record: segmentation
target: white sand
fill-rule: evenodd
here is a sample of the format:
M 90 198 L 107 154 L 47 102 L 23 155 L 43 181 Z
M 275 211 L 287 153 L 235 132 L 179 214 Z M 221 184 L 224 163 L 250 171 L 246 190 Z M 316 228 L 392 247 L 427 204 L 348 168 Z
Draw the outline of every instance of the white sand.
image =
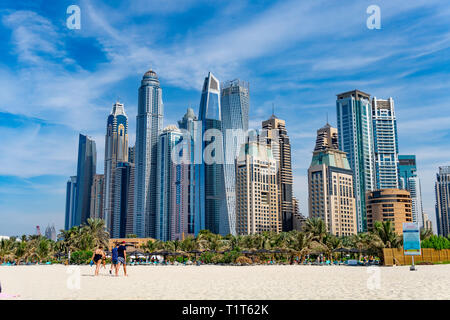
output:
M 69 267 L 58 265 L 36 266 L 0 267 L 0 281 L 3 289 L 2 293 L 11 294 L 20 294 L 20 299 L 284 299 L 450 299 L 450 265 L 418 266 L 418 271 L 411 272 L 407 266 L 399 267 L 370 267 L 322 266 L 245 266 L 241 267 L 225 266 L 128 266 L 129 276 L 116 278 L 109 275 L 108 271 L 102 268 L 100 277 L 93 277 L 94 267 L 87 266 L 73 267 L 74 273 L 68 274 Z M 81 288 L 75 288 L 78 280 Z

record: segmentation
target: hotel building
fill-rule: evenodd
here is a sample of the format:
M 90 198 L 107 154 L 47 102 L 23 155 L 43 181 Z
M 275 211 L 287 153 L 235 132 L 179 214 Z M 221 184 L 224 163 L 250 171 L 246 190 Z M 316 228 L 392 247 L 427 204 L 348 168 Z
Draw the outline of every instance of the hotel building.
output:
M 346 153 L 338 149 L 338 134 L 337 130 L 328 124 L 317 131 L 317 138 L 312 160 L 311 164 L 308 170 L 309 208 L 309 214 L 310 218 L 321 218 L 325 223 L 327 227 L 327 231 L 336 236 L 347 236 L 357 233 L 356 204 L 355 205 L 353 174 L 346 156 Z

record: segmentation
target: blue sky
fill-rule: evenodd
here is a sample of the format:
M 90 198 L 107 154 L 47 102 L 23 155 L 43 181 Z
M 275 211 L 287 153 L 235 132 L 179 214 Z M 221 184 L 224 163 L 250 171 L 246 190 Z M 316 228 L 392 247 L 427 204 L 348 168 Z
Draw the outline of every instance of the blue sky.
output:
M 412 1 L 244 1 L 171 1 L 167 0 L 145 1 L 5 1 L 0 9 L 0 138 L 0 235 L 16 235 L 34 233 L 36 224 L 43 228 L 53 222 L 58 229 L 64 226 L 65 184 L 69 176 L 76 174 L 77 141 L 79 132 L 93 136 L 97 144 L 99 174 L 103 171 L 104 136 L 107 116 L 118 96 L 124 104 L 129 117 L 130 139 L 134 145 L 137 92 L 142 74 L 151 67 L 160 75 L 165 109 L 164 125 L 175 124 L 190 105 L 197 113 L 202 82 L 209 70 L 222 81 L 238 78 L 250 82 L 250 126 L 255 128 L 271 114 L 272 102 L 279 117 L 285 119 L 292 142 L 295 194 L 300 200 L 302 213 L 307 215 L 307 169 L 310 162 L 317 129 L 325 124 L 327 112 L 331 125 L 336 123 L 335 94 L 357 88 L 379 98 L 394 97 L 398 122 L 400 154 L 417 154 L 419 175 L 421 179 L 424 210 L 434 218 L 434 180 L 439 165 L 450 165 L 450 7 L 447 1 L 422 0 Z M 81 8 L 81 30 L 71 30 L 66 27 L 66 8 L 75 3 Z M 381 7 L 381 30 L 368 30 L 366 8 L 373 3 Z

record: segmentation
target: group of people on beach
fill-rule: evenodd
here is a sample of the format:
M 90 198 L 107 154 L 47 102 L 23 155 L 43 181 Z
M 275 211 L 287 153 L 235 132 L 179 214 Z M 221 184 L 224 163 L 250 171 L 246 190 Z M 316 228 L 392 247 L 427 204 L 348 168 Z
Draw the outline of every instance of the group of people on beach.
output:
M 111 267 L 109 271 L 110 275 L 114 271 L 115 276 L 118 276 L 119 272 L 120 266 L 123 266 L 124 274 L 127 277 L 126 264 L 126 258 L 127 260 L 125 241 L 122 241 L 122 243 L 116 242 L 114 246 L 111 251 Z M 98 276 L 100 271 L 101 265 L 106 269 L 106 255 L 104 251 L 102 246 L 99 246 L 94 252 L 91 259 L 92 263 L 96 265 L 95 276 Z

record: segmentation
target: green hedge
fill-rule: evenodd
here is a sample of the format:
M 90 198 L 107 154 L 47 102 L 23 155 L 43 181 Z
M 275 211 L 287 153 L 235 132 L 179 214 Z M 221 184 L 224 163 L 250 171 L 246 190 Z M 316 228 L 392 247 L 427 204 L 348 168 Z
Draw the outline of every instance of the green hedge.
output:
M 450 241 L 448 238 L 441 236 L 433 235 L 427 239 L 422 241 L 421 246 L 422 244 L 422 248 L 432 248 L 438 250 L 446 249 L 450 249 Z
M 73 264 L 89 264 L 89 263 L 91 260 L 93 253 L 93 252 L 88 250 L 86 251 L 76 251 L 72 253 L 71 254 L 70 263 Z

